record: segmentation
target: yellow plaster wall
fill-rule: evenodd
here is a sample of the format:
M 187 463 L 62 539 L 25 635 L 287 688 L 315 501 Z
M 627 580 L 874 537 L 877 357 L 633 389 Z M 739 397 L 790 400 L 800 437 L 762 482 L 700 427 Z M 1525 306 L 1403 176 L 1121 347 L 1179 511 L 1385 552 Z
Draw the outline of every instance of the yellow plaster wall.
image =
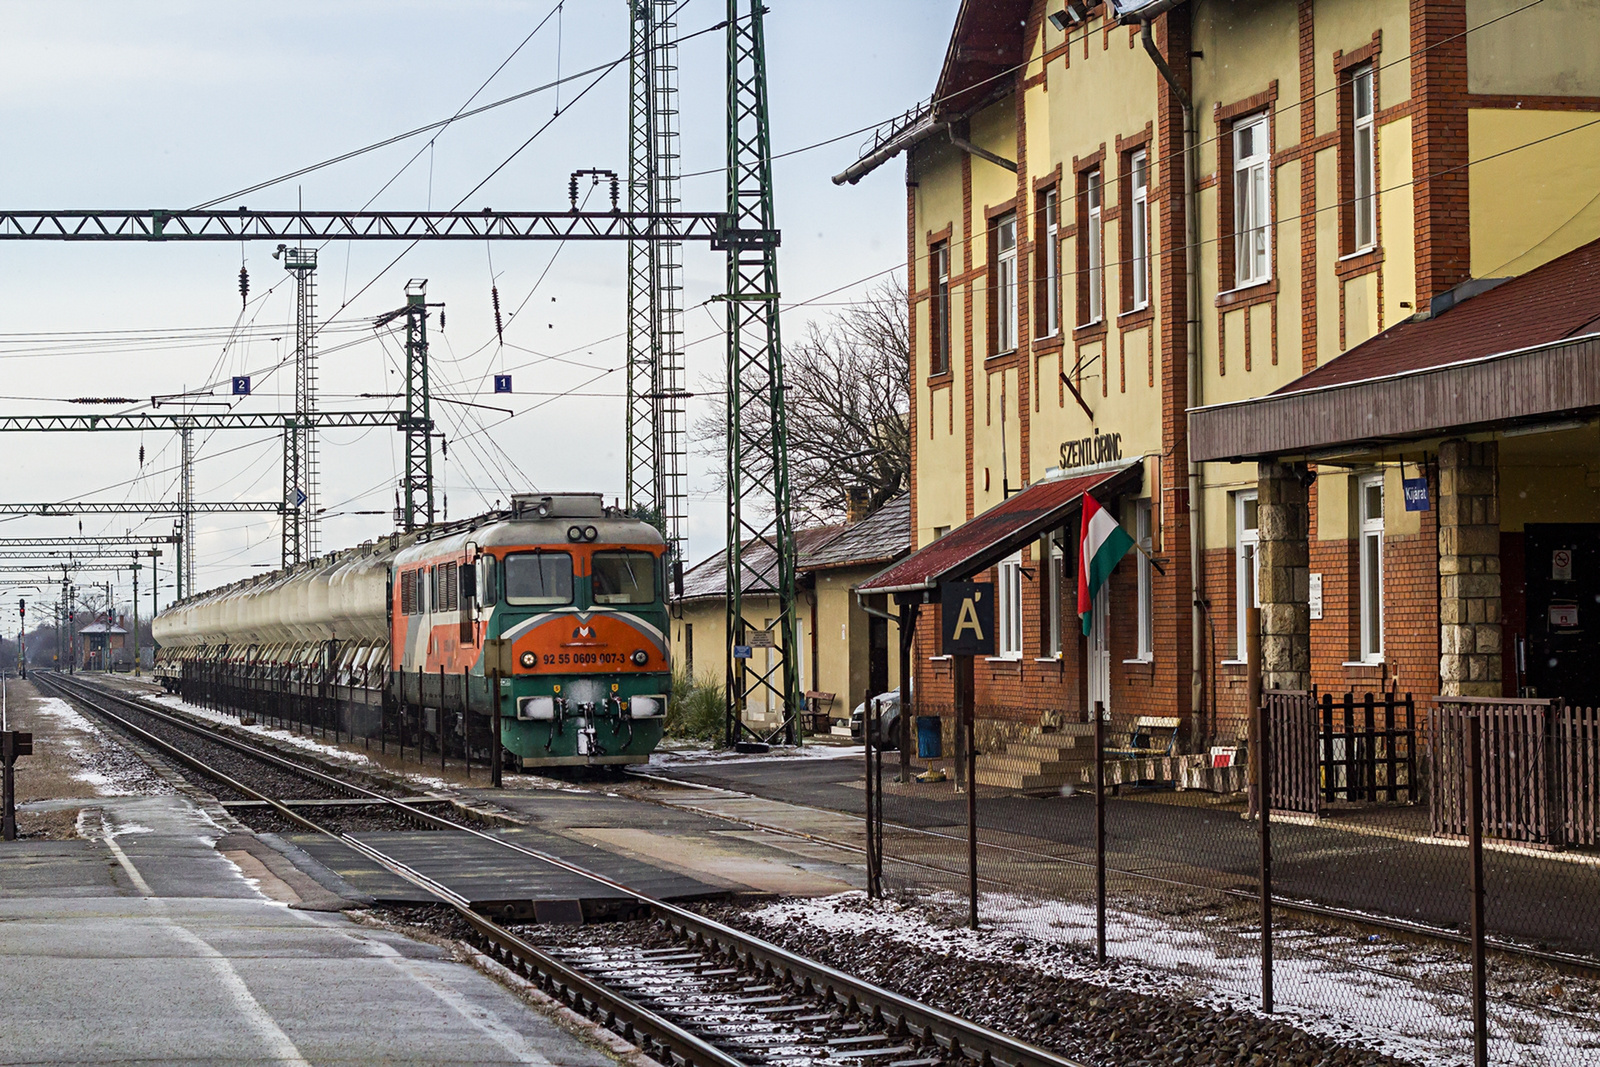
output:
M 960 525 L 965 519 L 964 468 L 964 409 L 966 385 L 960 366 L 963 358 L 964 286 L 951 286 L 952 374 L 950 384 L 935 390 L 928 386 L 931 354 L 927 299 L 918 302 L 917 353 L 912 385 L 917 391 L 917 515 L 914 525 L 917 546 L 929 542 L 935 527 Z M 963 216 L 961 181 L 962 154 L 936 137 L 914 154 L 916 227 L 914 237 L 918 266 L 917 288 L 925 293 L 928 288 L 927 234 L 951 227 L 951 276 L 962 273 L 968 221 Z
M 837 698 L 832 710 L 833 717 L 842 719 L 867 696 L 870 666 L 869 617 L 860 607 L 853 590 L 880 568 L 868 567 L 815 572 L 817 631 L 817 669 L 813 689 L 835 693 Z M 894 689 L 899 683 L 897 626 L 889 623 L 888 686 Z M 891 614 L 899 614 L 892 601 L 888 608 Z
M 1562 522 L 1600 522 L 1600 424 L 1590 423 L 1579 429 L 1554 433 L 1502 439 L 1499 444 L 1501 521 L 1502 532 L 1521 532 L 1527 523 Z
M 1384 283 L 1382 324 L 1385 328 L 1415 313 L 1416 270 L 1415 265 L 1415 205 L 1412 178 L 1412 119 L 1408 116 L 1378 128 L 1379 173 L 1379 233 L 1384 255 L 1382 270 Z
M 1563 112 L 1476 108 L 1468 113 L 1468 154 L 1475 163 L 1470 170 L 1469 199 L 1472 224 L 1471 258 L 1474 277 L 1518 275 L 1600 236 L 1600 199 L 1594 195 L 1600 184 L 1600 125 L 1592 125 L 1596 117 L 1593 112 Z M 1591 26 L 1587 40 L 1592 54 L 1600 48 L 1600 26 Z
M 1597 0 L 1544 0 L 1535 6 L 1524 0 L 1466 0 L 1467 24 L 1471 31 L 1467 34 L 1468 91 L 1489 94 L 1600 95 L 1600 66 L 1595 63 L 1600 4 Z

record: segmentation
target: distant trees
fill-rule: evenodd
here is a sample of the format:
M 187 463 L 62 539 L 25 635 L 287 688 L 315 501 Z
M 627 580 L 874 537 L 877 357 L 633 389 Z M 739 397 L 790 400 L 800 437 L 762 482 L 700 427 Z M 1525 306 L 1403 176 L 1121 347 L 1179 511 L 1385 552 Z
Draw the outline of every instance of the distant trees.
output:
M 892 277 L 826 320 L 809 322 L 799 339 L 784 346 L 788 453 L 793 512 L 796 526 L 841 521 L 846 514 L 852 489 L 863 489 L 872 511 L 910 488 L 909 389 L 910 357 L 906 285 Z M 690 428 L 697 452 L 710 460 L 718 490 L 725 490 L 726 404 L 720 401 Z M 718 376 L 701 391 L 725 395 L 724 379 Z

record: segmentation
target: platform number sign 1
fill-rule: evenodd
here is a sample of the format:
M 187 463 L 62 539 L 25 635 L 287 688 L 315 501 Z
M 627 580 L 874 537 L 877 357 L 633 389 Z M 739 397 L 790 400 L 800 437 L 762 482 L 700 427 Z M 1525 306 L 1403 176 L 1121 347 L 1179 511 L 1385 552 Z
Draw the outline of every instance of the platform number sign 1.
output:
M 992 656 L 995 652 L 995 612 L 993 583 L 953 582 L 941 585 L 942 655 L 975 655 Z
M 512 376 L 509 374 L 496 374 L 494 377 L 494 388 L 493 390 L 495 394 L 510 394 L 513 392 L 512 383 Z
M 247 375 L 241 376 L 233 376 L 231 380 L 232 384 L 232 395 L 237 396 L 249 396 L 251 393 L 251 377 Z

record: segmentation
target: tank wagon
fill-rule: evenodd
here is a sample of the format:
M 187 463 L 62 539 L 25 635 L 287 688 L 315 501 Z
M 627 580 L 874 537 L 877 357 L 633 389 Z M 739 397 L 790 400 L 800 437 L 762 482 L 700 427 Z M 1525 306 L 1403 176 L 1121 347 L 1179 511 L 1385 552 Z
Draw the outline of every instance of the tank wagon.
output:
M 496 715 L 507 765 L 529 767 L 645 763 L 661 737 L 671 678 L 662 536 L 652 525 L 603 504 L 600 494 L 515 494 L 511 508 L 419 533 L 400 534 L 187 598 L 158 615 L 156 675 L 167 689 L 193 701 L 253 714 L 287 715 L 360 737 L 419 731 L 446 752 L 488 757 Z

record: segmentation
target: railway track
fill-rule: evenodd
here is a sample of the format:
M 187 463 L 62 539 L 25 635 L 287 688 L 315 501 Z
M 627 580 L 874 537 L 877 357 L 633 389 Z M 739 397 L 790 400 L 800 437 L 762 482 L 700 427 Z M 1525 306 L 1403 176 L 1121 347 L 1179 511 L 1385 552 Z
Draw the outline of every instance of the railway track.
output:
M 457 931 L 479 951 L 573 1010 L 625 1038 L 668 1067 L 1082 1067 L 1076 1062 L 891 992 L 690 911 L 642 895 L 603 875 L 429 810 L 412 797 L 396 797 L 300 764 L 186 719 L 139 699 L 58 675 L 39 674 L 40 685 L 245 800 L 260 802 L 300 829 L 327 835 L 437 898 Z M 361 801 L 385 807 L 418 824 L 468 834 L 631 895 L 646 918 L 646 936 L 625 935 L 609 945 L 542 946 L 474 911 L 466 899 L 382 850 L 332 826 L 308 800 Z

